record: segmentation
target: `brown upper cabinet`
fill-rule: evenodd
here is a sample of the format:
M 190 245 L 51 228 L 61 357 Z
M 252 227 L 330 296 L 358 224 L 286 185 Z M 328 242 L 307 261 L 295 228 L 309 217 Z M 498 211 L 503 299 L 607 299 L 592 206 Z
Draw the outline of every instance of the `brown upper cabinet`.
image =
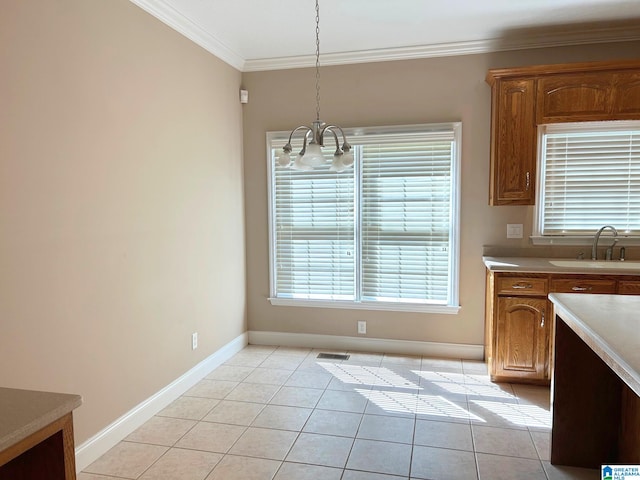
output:
M 537 126 L 550 123 L 640 119 L 640 60 L 605 62 L 536 66 L 507 69 L 491 69 L 485 78 L 492 90 L 490 188 L 489 205 L 533 205 L 535 201 L 535 192 L 537 152 Z

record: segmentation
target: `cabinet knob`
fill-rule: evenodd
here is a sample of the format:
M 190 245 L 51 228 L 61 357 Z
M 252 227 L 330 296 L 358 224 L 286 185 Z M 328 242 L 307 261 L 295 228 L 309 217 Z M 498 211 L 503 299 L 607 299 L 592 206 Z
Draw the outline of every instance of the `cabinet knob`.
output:
M 513 284 L 512 287 L 514 289 L 529 289 L 533 288 L 533 285 L 531 284 L 523 284 L 519 283 L 517 284 Z
M 530 173 L 528 170 L 526 173 L 526 190 L 529 191 L 530 187 Z
M 544 328 L 545 322 L 545 315 L 544 311 L 541 311 L 541 320 L 540 327 L 543 328 Z

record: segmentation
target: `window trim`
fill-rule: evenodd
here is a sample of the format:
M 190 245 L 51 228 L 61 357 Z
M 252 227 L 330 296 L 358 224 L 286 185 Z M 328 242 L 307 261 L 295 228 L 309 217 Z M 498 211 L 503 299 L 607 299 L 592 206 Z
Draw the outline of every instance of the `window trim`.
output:
M 444 123 L 347 128 L 343 129 L 352 144 L 357 144 L 358 136 L 369 136 L 377 134 L 417 134 L 428 132 L 448 131 L 453 133 L 454 147 L 451 162 L 452 191 L 450 208 L 451 214 L 450 225 L 450 264 L 451 304 L 443 304 L 412 302 L 392 302 L 353 300 L 316 300 L 280 298 L 275 296 L 275 272 L 273 267 L 275 256 L 275 243 L 273 227 L 274 192 L 275 180 L 272 167 L 274 160 L 270 147 L 273 141 L 287 139 L 290 131 L 274 131 L 266 133 L 266 161 L 268 185 L 268 226 L 269 248 L 269 295 L 267 299 L 273 306 L 285 306 L 389 311 L 447 314 L 456 314 L 460 311 L 459 298 L 460 284 L 459 280 L 460 258 L 460 207 L 462 122 L 448 122 Z M 356 226 L 356 241 L 360 243 L 360 227 Z M 357 274 L 356 283 L 360 281 Z M 357 182 L 362 180 L 359 175 Z M 358 197 L 357 202 L 362 201 Z
M 604 131 L 625 128 L 640 128 L 640 122 L 632 120 L 616 121 L 571 122 L 539 125 L 537 129 L 537 180 L 533 217 L 532 234 L 529 239 L 533 245 L 544 245 L 577 246 L 592 245 L 594 235 L 542 235 L 541 230 L 543 222 L 543 196 L 545 181 L 545 166 L 543 161 L 544 134 L 550 129 L 555 133 L 561 133 L 565 131 L 574 132 L 582 130 L 587 131 L 591 130 L 593 124 L 598 124 L 599 129 Z M 619 231 L 617 246 L 640 246 L 640 236 L 625 235 Z

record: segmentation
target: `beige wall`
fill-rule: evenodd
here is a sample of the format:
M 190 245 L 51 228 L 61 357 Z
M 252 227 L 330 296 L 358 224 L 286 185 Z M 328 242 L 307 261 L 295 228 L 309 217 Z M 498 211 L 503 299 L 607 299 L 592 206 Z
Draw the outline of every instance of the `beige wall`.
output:
M 246 330 L 244 228 L 242 168 L 242 110 L 237 98 L 242 75 L 126 0 L 80 0 L 46 1 L 3 0 L 0 4 L 0 264 L 0 386 L 80 393 L 85 403 L 75 412 L 76 441 L 82 442 Z M 191 351 L 191 332 L 199 331 L 199 349 Z
M 484 269 L 481 259 L 484 245 L 492 245 L 504 248 L 528 248 L 527 237 L 531 232 L 532 207 L 488 207 L 490 112 L 490 90 L 484 79 L 488 69 L 509 66 L 625 58 L 633 58 L 640 49 L 640 42 L 524 51 L 492 54 L 321 68 L 321 119 L 347 127 L 457 121 L 463 122 L 462 159 L 460 293 L 461 312 L 457 315 L 444 315 L 282 307 L 271 306 L 267 300 L 269 291 L 267 187 L 265 149 L 265 131 L 288 130 L 300 124 L 307 124 L 315 118 L 314 70 L 310 69 L 247 73 L 243 77 L 243 84 L 250 92 L 250 102 L 245 111 L 244 122 L 247 258 L 247 302 L 249 330 L 356 336 L 356 319 L 368 320 L 368 336 L 378 338 L 472 344 L 483 343 Z M 506 223 L 525 223 L 525 240 L 506 240 Z

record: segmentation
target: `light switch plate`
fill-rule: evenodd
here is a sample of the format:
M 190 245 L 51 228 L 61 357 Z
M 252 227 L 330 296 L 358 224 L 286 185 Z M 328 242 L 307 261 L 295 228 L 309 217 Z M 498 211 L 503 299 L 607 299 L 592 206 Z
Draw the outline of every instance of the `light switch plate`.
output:
M 519 239 L 523 238 L 523 224 L 507 224 L 507 238 L 510 239 Z

